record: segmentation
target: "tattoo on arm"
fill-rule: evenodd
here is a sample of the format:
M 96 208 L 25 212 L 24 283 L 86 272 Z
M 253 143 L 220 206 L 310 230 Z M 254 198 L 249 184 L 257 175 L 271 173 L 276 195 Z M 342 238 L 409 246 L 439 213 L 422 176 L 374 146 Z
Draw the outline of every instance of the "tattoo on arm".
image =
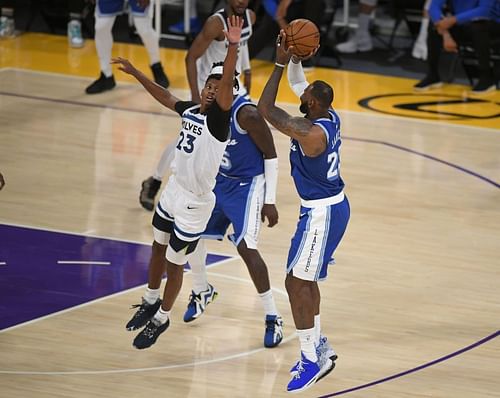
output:
M 293 117 L 285 111 L 275 106 L 267 112 L 267 120 L 277 129 L 286 135 L 292 138 L 299 140 L 304 137 L 308 135 L 313 125 L 308 119 L 301 117 Z

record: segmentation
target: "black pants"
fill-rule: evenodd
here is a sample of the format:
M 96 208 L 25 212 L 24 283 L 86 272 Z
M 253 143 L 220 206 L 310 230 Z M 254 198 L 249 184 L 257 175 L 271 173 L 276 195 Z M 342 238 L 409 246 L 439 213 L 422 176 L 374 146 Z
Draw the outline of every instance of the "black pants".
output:
M 265 12 L 248 43 L 249 49 L 249 56 L 252 60 L 270 41 L 274 42 L 280 30 L 277 22 L 269 15 Z M 303 0 L 299 2 L 292 2 L 287 11 L 286 20 L 290 22 L 295 19 L 300 18 L 305 18 L 310 20 L 313 22 L 319 27 L 321 22 L 322 12 L 324 5 L 323 0 Z
M 456 25 L 449 30 L 457 45 L 467 45 L 473 47 L 478 60 L 478 67 L 479 79 L 493 79 L 493 72 L 490 65 L 490 56 L 491 40 L 500 38 L 500 23 L 496 23 L 492 21 L 476 21 L 468 24 L 460 25 Z M 430 23 L 427 42 L 428 50 L 428 76 L 439 77 L 439 61 L 441 52 L 443 48 L 443 39 L 432 24 Z

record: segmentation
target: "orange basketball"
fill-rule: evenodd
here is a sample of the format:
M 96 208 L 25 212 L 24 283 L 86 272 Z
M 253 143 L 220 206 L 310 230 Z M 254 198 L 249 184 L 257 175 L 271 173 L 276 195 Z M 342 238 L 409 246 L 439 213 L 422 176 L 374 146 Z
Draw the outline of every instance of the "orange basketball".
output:
M 316 25 L 311 21 L 307 19 L 297 19 L 292 21 L 291 21 L 285 30 L 286 36 L 286 42 L 285 44 L 286 48 L 293 45 L 293 53 L 298 56 L 306 56 L 318 46 L 320 41 L 320 34 Z

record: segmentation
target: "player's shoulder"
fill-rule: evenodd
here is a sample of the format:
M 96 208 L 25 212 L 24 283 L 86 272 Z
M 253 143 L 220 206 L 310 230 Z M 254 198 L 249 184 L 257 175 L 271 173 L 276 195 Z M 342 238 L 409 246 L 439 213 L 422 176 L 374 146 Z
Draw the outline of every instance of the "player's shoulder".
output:
M 248 8 L 247 11 L 251 21 L 252 25 L 255 24 L 256 20 L 256 14 L 252 9 Z
M 224 30 L 225 26 L 223 17 L 224 18 L 219 12 L 215 12 L 217 13 L 212 14 L 206 21 L 203 26 L 203 30 L 206 32 L 210 32 L 219 33 Z

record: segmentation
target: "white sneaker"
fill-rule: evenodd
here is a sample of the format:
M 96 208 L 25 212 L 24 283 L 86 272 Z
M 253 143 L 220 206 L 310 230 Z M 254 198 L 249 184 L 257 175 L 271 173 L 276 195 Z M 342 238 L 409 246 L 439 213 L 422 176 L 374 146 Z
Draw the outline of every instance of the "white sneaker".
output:
M 417 59 L 426 60 L 427 58 L 427 43 L 424 41 L 417 40 L 414 45 L 412 51 L 412 57 Z
M 373 47 L 372 41 L 370 36 L 359 38 L 356 36 L 347 41 L 336 46 L 337 51 L 341 53 L 350 53 L 363 52 L 372 51 Z
M 82 37 L 81 28 L 81 22 L 76 20 L 71 20 L 68 24 L 67 32 L 69 45 L 74 48 L 79 48 L 83 47 L 84 43 L 84 41 Z

